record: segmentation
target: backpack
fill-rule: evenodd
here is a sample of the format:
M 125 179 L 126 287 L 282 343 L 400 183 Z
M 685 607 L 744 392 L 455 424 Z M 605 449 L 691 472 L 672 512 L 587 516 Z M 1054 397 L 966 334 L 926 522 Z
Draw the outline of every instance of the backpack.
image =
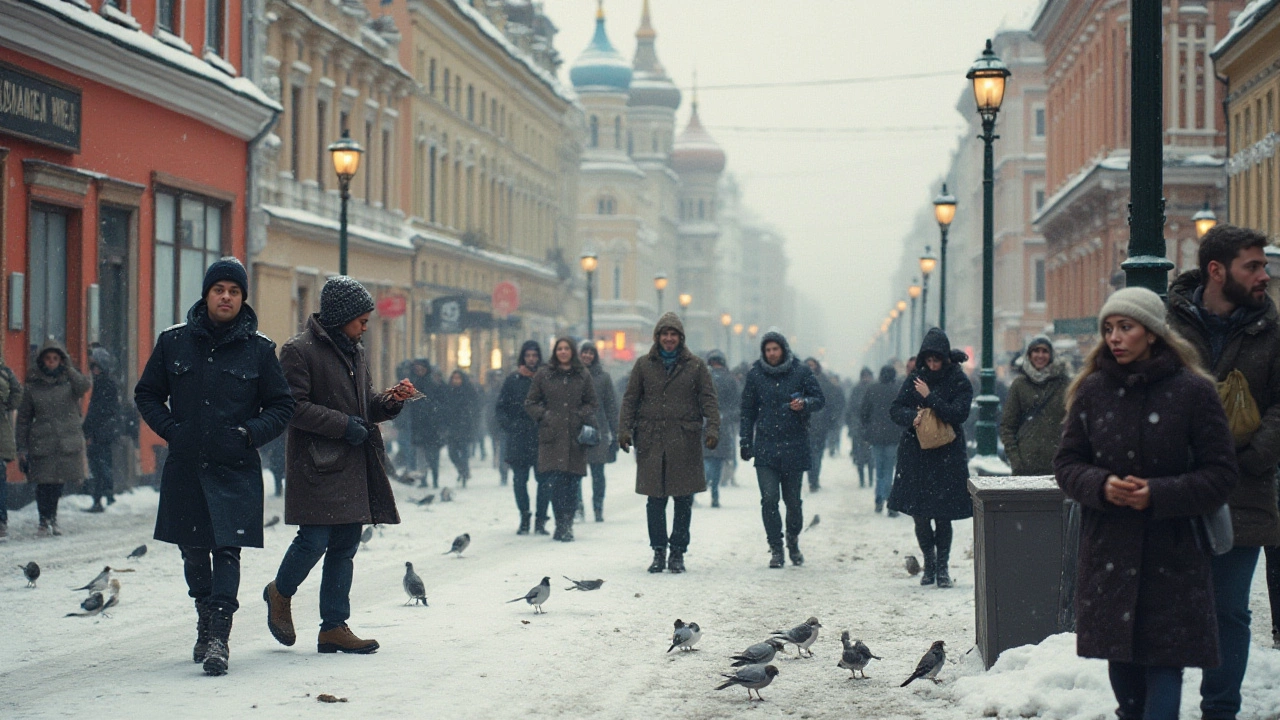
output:
M 0 363 L 0 374 L 9 386 L 9 394 L 7 399 L 2 405 L 6 412 L 16 411 L 21 403 L 23 388 L 18 378 L 12 369 L 5 364 Z
M 1261 424 L 1260 411 L 1249 389 L 1248 381 L 1238 369 L 1228 374 L 1224 381 L 1217 384 L 1217 389 L 1226 414 L 1231 432 L 1238 447 L 1248 443 Z

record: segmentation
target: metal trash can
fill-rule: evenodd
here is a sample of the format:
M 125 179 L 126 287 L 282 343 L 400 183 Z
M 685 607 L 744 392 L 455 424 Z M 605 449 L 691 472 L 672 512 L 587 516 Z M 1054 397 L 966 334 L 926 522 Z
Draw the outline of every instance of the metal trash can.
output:
M 1020 477 L 977 476 L 969 478 L 969 490 L 974 502 L 974 535 L 976 642 L 986 667 L 990 668 L 1004 650 L 1028 644 L 1034 644 L 1059 631 L 1064 545 L 1064 496 L 1052 476 Z

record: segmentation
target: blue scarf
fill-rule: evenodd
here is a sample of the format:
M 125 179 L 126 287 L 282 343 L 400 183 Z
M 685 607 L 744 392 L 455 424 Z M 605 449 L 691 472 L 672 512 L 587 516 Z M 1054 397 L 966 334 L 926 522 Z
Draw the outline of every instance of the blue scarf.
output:
M 661 348 L 659 348 L 658 352 L 663 363 L 665 371 L 669 374 L 671 373 L 679 356 L 679 347 L 675 351 L 668 352 Z

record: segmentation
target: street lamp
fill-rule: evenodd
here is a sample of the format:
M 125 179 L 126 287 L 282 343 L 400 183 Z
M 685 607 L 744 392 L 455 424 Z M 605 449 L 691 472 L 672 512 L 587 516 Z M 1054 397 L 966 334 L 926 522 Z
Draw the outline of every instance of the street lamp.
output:
M 945 182 L 940 193 L 934 200 L 935 216 L 941 232 L 939 308 L 939 328 L 946 331 L 946 281 L 947 277 L 946 266 L 948 231 L 956 213 L 956 198 L 948 192 Z
M 982 139 L 984 143 L 983 190 L 983 231 L 982 340 L 981 393 L 977 400 L 979 408 L 977 431 L 978 454 L 982 456 L 995 456 L 997 452 L 996 421 L 998 399 L 995 395 L 994 345 L 994 307 L 993 292 L 994 254 L 993 143 L 996 138 L 994 131 L 996 119 L 1003 99 L 1006 80 L 1012 73 L 993 52 L 991 40 L 987 40 L 985 49 L 966 75 L 972 81 L 975 100 L 982 124 Z M 1160 3 L 1155 3 L 1157 16 L 1160 11 Z
M 593 308 L 593 276 L 598 266 L 598 257 L 592 250 L 585 250 L 580 257 L 580 264 L 586 275 L 587 285 L 587 338 L 594 343 Z
M 730 352 L 732 316 L 727 312 L 723 312 L 720 319 L 725 332 L 726 342 L 725 352 L 726 354 Z
M 924 255 L 919 258 L 919 264 L 923 279 L 922 285 L 921 302 L 920 336 L 922 340 L 928 329 L 927 308 L 927 294 L 929 277 L 936 267 L 938 262 L 936 257 L 932 255 L 929 246 L 926 246 Z
M 1211 229 L 1217 225 L 1217 217 L 1210 205 L 1207 196 L 1203 208 L 1192 217 L 1195 227 L 1197 239 L 1202 239 Z
M 693 300 L 692 294 L 686 293 L 681 293 L 678 297 L 679 306 L 686 312 Z
M 893 341 L 895 355 L 901 356 L 902 350 L 903 326 L 905 322 L 899 322 L 901 312 L 895 307 L 889 312 L 889 319 L 890 325 L 897 334 Z
M 348 239 L 348 207 L 350 182 L 358 171 L 363 150 L 360 145 L 350 138 L 348 131 L 344 129 L 340 139 L 330 144 L 327 148 L 331 155 L 333 166 L 339 180 L 340 196 L 339 261 L 339 274 L 347 275 Z
M 918 280 L 913 279 L 912 284 L 908 288 L 908 295 L 910 299 L 911 311 L 911 323 L 910 344 L 913 350 L 918 344 L 914 335 L 917 324 L 916 317 L 916 307 L 917 301 L 922 295 L 923 289 Z
M 661 315 L 663 311 L 663 293 L 668 283 L 668 279 L 665 273 L 660 272 L 654 275 L 653 281 L 657 296 L 657 304 L 658 314 Z
M 745 350 L 742 345 L 742 334 L 745 329 L 743 323 L 735 323 L 732 328 L 733 332 L 738 338 L 738 346 L 739 354 L 738 358 L 741 363 L 744 360 L 746 356 Z

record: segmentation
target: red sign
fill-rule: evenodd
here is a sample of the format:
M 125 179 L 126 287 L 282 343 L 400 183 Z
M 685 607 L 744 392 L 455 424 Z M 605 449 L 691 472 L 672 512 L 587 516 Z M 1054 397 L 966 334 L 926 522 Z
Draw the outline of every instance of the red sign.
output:
M 407 312 L 407 301 L 403 296 L 395 295 L 391 295 L 379 299 L 376 304 L 376 308 L 379 315 L 386 318 L 394 318 L 402 316 Z
M 519 308 L 520 300 L 518 287 L 513 283 L 506 280 L 495 285 L 492 295 L 492 305 L 494 314 L 500 317 L 504 317 L 513 313 Z

